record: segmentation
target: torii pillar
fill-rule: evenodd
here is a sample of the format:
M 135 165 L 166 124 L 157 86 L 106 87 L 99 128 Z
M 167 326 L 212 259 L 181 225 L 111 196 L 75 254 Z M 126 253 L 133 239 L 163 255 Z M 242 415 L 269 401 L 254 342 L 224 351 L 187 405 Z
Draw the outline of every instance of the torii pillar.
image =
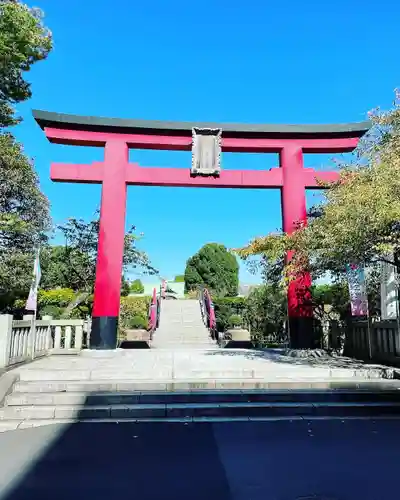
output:
M 234 125 L 176 123 L 84 117 L 39 111 L 34 111 L 34 116 L 51 142 L 61 144 L 105 147 L 104 162 L 96 162 L 89 165 L 67 164 L 51 164 L 51 180 L 59 182 L 102 183 L 98 252 L 94 296 L 94 303 L 90 346 L 94 349 L 112 349 L 116 348 L 124 245 L 127 185 L 266 189 L 279 188 L 282 194 L 283 231 L 290 233 L 296 229 L 299 222 L 306 223 L 306 189 L 321 188 L 320 182 L 332 182 L 338 179 L 338 172 L 317 172 L 303 166 L 303 153 L 330 153 L 353 151 L 359 139 L 369 128 L 369 122 L 341 125 L 311 126 Z M 262 171 L 242 170 L 222 170 L 218 177 L 190 176 L 190 169 L 174 168 L 141 167 L 129 161 L 128 148 L 149 149 L 190 150 L 192 143 L 192 127 L 223 129 L 222 151 L 235 152 L 277 152 L 280 156 L 280 168 Z M 312 314 L 310 291 L 311 279 L 308 273 L 298 275 L 290 284 L 288 292 L 288 314 L 291 346 L 295 348 L 313 347 Z

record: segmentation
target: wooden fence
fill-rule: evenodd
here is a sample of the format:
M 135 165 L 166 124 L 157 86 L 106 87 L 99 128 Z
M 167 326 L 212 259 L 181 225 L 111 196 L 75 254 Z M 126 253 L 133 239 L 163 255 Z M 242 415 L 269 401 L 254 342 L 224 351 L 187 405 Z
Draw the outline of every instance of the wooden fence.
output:
M 349 326 L 346 335 L 344 350 L 345 355 L 360 359 L 383 363 L 400 364 L 400 338 L 398 324 L 396 320 L 389 320 L 387 321 L 378 321 L 374 322 L 362 321 L 353 321 Z

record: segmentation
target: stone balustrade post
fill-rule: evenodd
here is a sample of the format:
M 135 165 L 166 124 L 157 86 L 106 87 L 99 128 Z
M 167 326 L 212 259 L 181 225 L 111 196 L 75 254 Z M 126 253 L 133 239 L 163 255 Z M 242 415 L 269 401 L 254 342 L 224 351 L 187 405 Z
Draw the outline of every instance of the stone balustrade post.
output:
M 44 345 L 44 346 L 47 352 L 48 351 L 50 350 L 52 346 L 52 342 L 51 321 L 53 320 L 53 316 L 49 315 L 43 315 L 42 317 L 42 321 L 47 321 L 50 323 L 49 324 L 45 338 Z
M 9 361 L 10 349 L 12 334 L 13 316 L 8 314 L 4 315 L 0 315 L 0 369 L 8 366 Z

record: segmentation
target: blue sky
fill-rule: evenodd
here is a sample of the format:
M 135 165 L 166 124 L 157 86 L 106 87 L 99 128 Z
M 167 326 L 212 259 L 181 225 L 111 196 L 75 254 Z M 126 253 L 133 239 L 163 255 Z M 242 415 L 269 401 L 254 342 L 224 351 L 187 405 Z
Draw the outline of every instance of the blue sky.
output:
M 335 0 L 331 2 L 287 0 L 283 2 L 256 0 L 247 3 L 236 0 L 167 1 L 103 0 L 37 0 L 36 5 L 45 11 L 45 21 L 54 34 L 54 50 L 47 60 L 36 65 L 27 77 L 32 82 L 33 98 L 17 108 L 25 120 L 14 131 L 24 145 L 26 153 L 34 158 L 43 190 L 50 199 L 54 221 L 61 222 L 68 217 L 90 218 L 100 203 L 100 186 L 51 183 L 49 176 L 50 161 L 60 161 L 84 163 L 103 159 L 103 149 L 70 147 L 49 144 L 31 116 L 32 108 L 75 114 L 144 119 L 263 123 L 323 123 L 360 121 L 365 119 L 367 111 L 377 106 L 390 107 L 394 88 L 400 85 L 400 66 L 398 62 L 398 21 L 400 17 L 400 4 L 394 0 L 375 2 Z M 281 228 L 280 191 L 139 187 L 131 186 L 128 191 L 127 224 L 133 224 L 146 235 L 141 245 L 164 276 L 170 277 L 183 272 L 186 260 L 205 243 L 216 241 L 231 247 L 241 246 L 252 238 Z M 190 152 L 131 151 L 131 160 L 146 166 L 168 166 L 190 168 Z M 262 169 L 278 165 L 276 155 L 223 154 L 223 169 Z M 331 155 L 306 155 L 306 165 L 322 168 L 332 162 Z M 258 281 L 241 266 L 241 282 Z M 310 191 L 307 196 L 309 206 L 316 200 Z

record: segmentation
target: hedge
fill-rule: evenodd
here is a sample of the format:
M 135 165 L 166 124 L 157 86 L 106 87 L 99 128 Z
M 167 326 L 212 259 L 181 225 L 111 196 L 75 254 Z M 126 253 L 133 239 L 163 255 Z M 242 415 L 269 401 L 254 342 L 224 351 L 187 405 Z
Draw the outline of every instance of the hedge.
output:
M 125 328 L 129 326 L 130 320 L 136 316 L 142 317 L 144 319 L 148 318 L 149 309 L 151 302 L 151 296 L 141 296 L 137 297 L 133 296 L 130 296 L 121 298 L 120 317 L 120 327 Z
M 41 310 L 49 306 L 53 306 L 62 309 L 66 307 L 76 298 L 77 294 L 71 289 L 61 289 L 43 290 L 38 290 L 38 309 Z M 17 309 L 25 309 L 26 300 L 19 299 L 15 301 L 14 306 Z
M 47 306 L 67 307 L 71 302 L 73 302 L 77 295 L 72 289 L 54 289 L 52 290 L 39 290 L 38 295 L 38 303 L 41 308 Z
M 52 315 L 55 319 L 61 316 L 67 306 L 72 303 L 81 295 L 81 292 L 75 292 L 70 289 L 54 289 L 52 290 L 39 290 L 38 295 L 38 311 L 41 316 L 45 314 Z M 130 296 L 126 297 L 121 297 L 120 320 L 122 324 L 135 316 L 139 316 L 147 320 L 149 307 L 151 300 L 150 296 Z M 71 312 L 69 316 L 72 318 L 78 318 L 85 317 L 91 314 L 91 310 L 93 301 L 93 295 L 90 295 L 80 303 L 79 308 L 75 307 Z M 25 307 L 26 300 L 19 299 L 14 302 L 14 307 L 23 311 Z

